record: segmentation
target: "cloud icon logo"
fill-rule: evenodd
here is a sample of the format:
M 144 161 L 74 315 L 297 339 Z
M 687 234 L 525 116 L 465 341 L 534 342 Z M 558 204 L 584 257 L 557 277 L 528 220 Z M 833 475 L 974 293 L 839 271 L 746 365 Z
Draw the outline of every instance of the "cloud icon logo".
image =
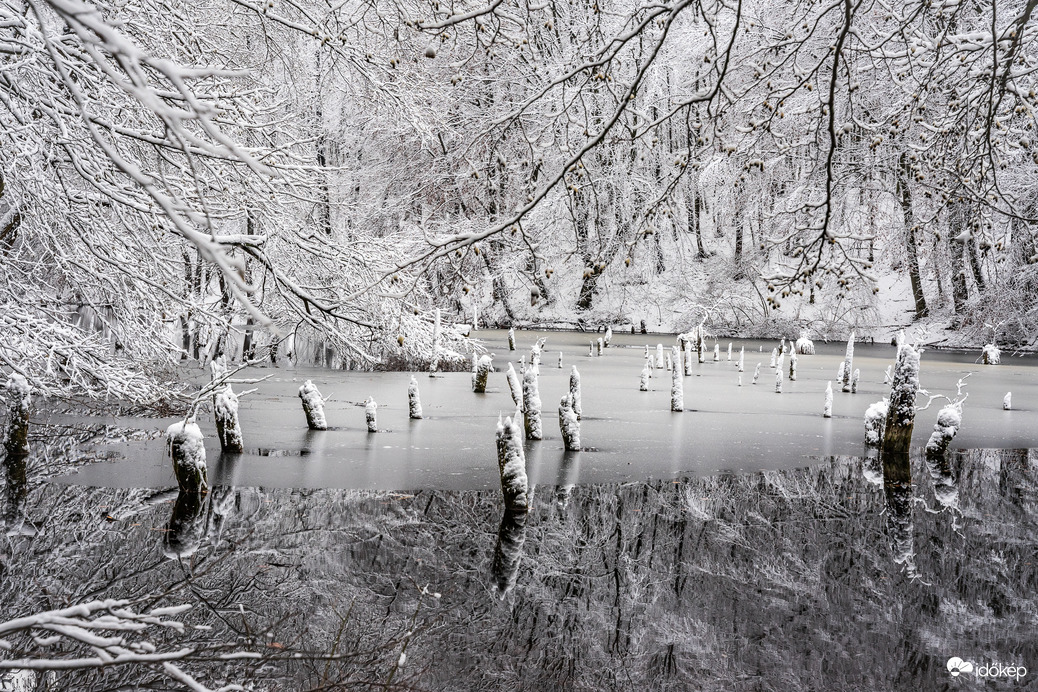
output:
M 950 673 L 953 677 L 957 677 L 962 673 L 972 673 L 974 669 L 972 662 L 964 661 L 958 657 L 951 657 L 947 663 L 947 667 Z

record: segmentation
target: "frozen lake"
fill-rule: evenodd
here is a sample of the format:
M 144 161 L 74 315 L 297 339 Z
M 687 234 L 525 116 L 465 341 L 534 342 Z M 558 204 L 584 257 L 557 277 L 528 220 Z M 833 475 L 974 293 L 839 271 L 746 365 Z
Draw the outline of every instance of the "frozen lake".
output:
M 924 353 L 921 383 L 933 394 L 955 395 L 956 383 L 969 372 L 964 424 L 946 460 L 910 459 L 911 484 L 884 483 L 878 461 L 862 457 L 863 409 L 884 395 L 883 374 L 896 349 L 886 345 L 857 346 L 854 364 L 863 371 L 858 394 L 835 392 L 834 419 L 821 418 L 823 392 L 843 356 L 844 344 L 817 345 L 818 355 L 800 357 L 798 381 L 775 393 L 769 343 L 748 342 L 742 388 L 734 362 L 703 362 L 685 382 L 685 412 L 669 411 L 669 376 L 652 380 L 652 392 L 638 392 L 646 336 L 619 335 L 603 357 L 587 356 L 587 335 L 550 333 L 541 382 L 547 440 L 526 444 L 532 483 L 529 514 L 503 512 L 494 443 L 496 417 L 512 410 L 504 374 L 494 373 L 485 396 L 470 392 L 469 373 L 419 374 L 426 419 L 407 420 L 407 373 L 350 373 L 312 369 L 256 369 L 272 376 L 241 407 L 248 454 L 228 458 L 209 446 L 211 492 L 179 496 L 159 439 L 77 449 L 71 438 L 91 420 L 57 418 L 36 428 L 33 452 L 23 463 L 4 462 L 0 619 L 105 598 L 127 598 L 138 610 L 187 604 L 186 629 L 148 635 L 159 651 L 190 651 L 180 666 L 213 689 L 236 683 L 249 689 L 642 690 L 947 689 L 949 658 L 1038 669 L 1035 537 L 1038 531 L 1038 468 L 1035 358 L 1005 358 L 1000 366 L 977 365 L 974 354 Z M 137 689 L 156 680 L 156 666 L 136 664 L 47 673 L 50 689 Z M 563 453 L 554 410 L 574 363 L 583 375 L 583 452 Z M 330 431 L 307 433 L 295 390 L 311 377 L 329 399 Z M 481 332 L 501 368 L 540 335 L 520 332 L 521 351 L 508 354 L 504 332 Z M 27 659 L 57 655 L 45 640 L 6 636 Z M 371 394 L 381 403 L 378 434 L 367 434 L 360 402 Z M 83 459 L 111 458 L 53 482 L 38 479 Z M 920 444 L 931 431 L 941 401 L 918 415 L 915 441 Z M 120 419 L 112 425 L 157 429 L 170 421 Z M 1034 673 L 1002 683 L 1004 689 L 1028 688 Z M 1019 410 L 1002 411 L 1002 398 L 1009 389 Z M 763 362 L 760 384 L 749 384 L 756 362 Z M 213 442 L 211 418 L 200 421 Z
M 408 420 L 407 389 L 410 373 L 366 373 L 307 368 L 281 369 L 257 368 L 243 376 L 272 376 L 241 402 L 241 418 L 247 454 L 221 458 L 211 413 L 203 411 L 198 420 L 206 436 L 211 483 L 241 486 L 402 490 L 431 489 L 475 490 L 499 487 L 494 436 L 498 415 L 514 413 L 503 370 L 520 359 L 539 336 L 547 337 L 540 380 L 545 440 L 525 443 L 532 482 L 553 482 L 561 473 L 588 484 L 709 475 L 721 471 L 743 472 L 795 468 L 832 455 L 856 455 L 862 452 L 864 410 L 889 393 L 883 373 L 896 357 L 893 345 L 856 344 L 854 366 L 862 371 L 857 394 L 844 393 L 834 385 L 833 419 L 821 417 L 826 382 L 835 379 L 846 344 L 816 342 L 816 355 L 799 357 L 797 382 L 784 381 L 781 395 L 774 392 L 775 371 L 768 367 L 775 341 L 720 340 L 721 362 L 713 362 L 712 341 L 706 363 L 693 365 L 693 375 L 684 379 L 684 413 L 670 412 L 670 374 L 657 370 L 647 393 L 638 391 L 645 345 L 673 345 L 673 336 L 617 334 L 603 356 L 588 356 L 589 341 L 602 334 L 518 331 L 517 350 L 509 353 L 505 331 L 480 331 L 475 333 L 496 356 L 486 395 L 472 393 L 469 373 L 417 374 L 425 419 Z M 1038 448 L 1038 357 L 1003 357 L 1002 366 L 981 366 L 978 352 L 958 353 L 929 350 L 922 357 L 921 386 L 933 395 L 956 396 L 956 382 L 966 377 L 963 424 L 952 448 Z M 123 458 L 84 468 L 64 481 L 105 487 L 162 487 L 176 485 L 161 440 L 127 443 L 110 448 Z M 565 464 L 557 412 L 559 399 L 567 390 L 571 365 L 581 371 L 583 404 L 582 451 Z M 331 431 L 308 432 L 296 392 L 304 380 L 312 379 L 329 401 L 325 407 Z M 914 444 L 925 444 L 944 399 L 917 415 Z M 378 402 L 378 434 L 367 433 L 362 402 L 370 395 Z M 118 425 L 163 430 L 172 420 L 120 419 Z M 746 347 L 742 387 L 737 386 L 739 348 Z M 1002 398 L 1012 390 L 1015 411 L 1002 411 Z M 750 384 L 756 363 L 763 363 L 758 384 Z M 733 361 L 727 361 L 727 344 L 733 343 Z M 564 368 L 556 367 L 561 350 Z

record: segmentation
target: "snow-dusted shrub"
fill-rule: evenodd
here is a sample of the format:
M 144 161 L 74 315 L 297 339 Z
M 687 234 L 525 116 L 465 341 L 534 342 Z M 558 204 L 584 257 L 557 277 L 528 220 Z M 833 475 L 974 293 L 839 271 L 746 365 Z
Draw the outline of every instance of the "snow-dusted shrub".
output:
M 983 364 L 996 365 L 1000 364 L 1000 350 L 993 344 L 988 344 L 983 347 L 982 354 L 982 360 Z
M 538 378 L 538 367 L 532 364 L 523 375 L 523 411 L 526 439 L 539 440 L 543 438 L 541 418 L 541 400 L 539 395 Z
M 520 412 L 516 411 L 515 417 L 499 418 L 497 429 L 497 448 L 500 478 L 506 510 L 526 512 L 528 508 L 527 494 L 528 490 L 528 482 L 522 435 L 518 422 Z M 532 368 L 528 372 L 536 370 Z
M 218 390 L 214 396 L 214 416 L 216 428 L 222 451 L 232 453 L 243 453 L 243 438 L 238 415 L 239 401 L 230 384 L 226 384 L 222 389 Z
M 408 390 L 409 419 L 423 419 L 423 413 L 418 384 L 416 378 L 412 376 L 409 383 Z
M 872 447 L 878 446 L 881 444 L 889 406 L 889 400 L 885 398 L 872 404 L 866 410 L 864 419 L 865 433 L 865 445 Z
M 795 346 L 795 351 L 801 355 L 815 355 L 815 347 L 813 341 L 805 335 L 801 335 L 797 340 Z
M 166 431 L 167 447 L 171 457 L 180 492 L 195 493 L 208 491 L 206 459 L 203 434 L 192 418 L 169 425 Z
M 324 399 L 318 389 L 310 380 L 306 380 L 299 390 L 298 395 L 302 402 L 302 407 L 304 411 L 309 429 L 314 430 L 327 430 L 327 423 L 323 407 Z
M 683 374 L 680 368 L 674 367 L 672 373 L 671 396 L 671 411 L 679 412 L 683 410 Z M 673 357 L 678 358 L 678 349 L 675 345 L 673 348 Z
M 567 393 L 561 397 L 559 411 L 559 422 L 561 433 L 566 451 L 579 451 L 581 443 L 580 440 L 580 425 L 572 406 L 572 399 L 571 395 Z

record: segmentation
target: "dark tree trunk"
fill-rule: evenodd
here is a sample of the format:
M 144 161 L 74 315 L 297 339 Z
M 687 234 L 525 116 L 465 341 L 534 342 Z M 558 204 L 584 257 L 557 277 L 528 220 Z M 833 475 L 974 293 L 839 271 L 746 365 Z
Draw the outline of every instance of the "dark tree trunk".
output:
M 902 203 L 906 235 L 906 249 L 909 275 L 914 299 L 916 320 L 927 316 L 927 308 L 921 280 L 916 240 L 916 231 L 910 186 L 908 182 L 910 172 L 908 158 L 902 152 L 896 177 L 896 183 L 897 193 Z

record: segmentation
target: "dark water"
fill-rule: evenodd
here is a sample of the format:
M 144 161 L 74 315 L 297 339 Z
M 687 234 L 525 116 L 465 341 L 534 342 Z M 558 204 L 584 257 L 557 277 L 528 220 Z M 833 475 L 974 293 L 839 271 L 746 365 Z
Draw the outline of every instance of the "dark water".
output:
M 138 610 L 184 603 L 194 607 L 179 618 L 194 628 L 149 634 L 160 651 L 194 649 L 209 659 L 231 648 L 256 653 L 257 660 L 183 662 L 179 666 L 212 687 L 235 682 L 266 690 L 351 689 L 507 690 L 867 690 L 976 688 L 974 676 L 951 677 L 945 666 L 950 657 L 1038 668 L 1038 454 L 1024 450 L 955 450 L 944 467 L 913 458 L 911 487 L 885 490 L 876 461 L 835 456 L 798 469 L 616 484 L 574 485 L 590 455 L 567 456 L 556 476 L 536 486 L 529 515 L 504 516 L 499 491 L 428 490 L 409 493 L 353 490 L 300 490 L 218 487 L 199 503 L 184 502 L 176 493 L 31 483 L 9 469 L 5 487 L 5 521 L 10 532 L 0 552 L 0 595 L 3 619 L 106 597 L 132 598 Z M 162 679 L 159 668 L 133 664 L 96 671 L 51 673 L 49 690 L 140 689 L 132 685 Z M 8 637 L 15 657 L 88 655 L 82 648 L 44 647 L 20 637 Z M 989 683 L 996 689 L 1029 689 L 1037 672 L 1020 680 Z

